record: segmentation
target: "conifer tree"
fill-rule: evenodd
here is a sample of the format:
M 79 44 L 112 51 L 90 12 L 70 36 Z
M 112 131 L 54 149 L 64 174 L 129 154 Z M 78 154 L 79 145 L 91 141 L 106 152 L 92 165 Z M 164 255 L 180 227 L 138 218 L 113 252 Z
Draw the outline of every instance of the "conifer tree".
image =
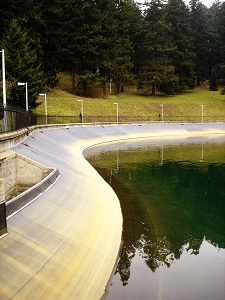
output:
M 0 3 L 0 41 L 1 39 L 3 34 L 6 29 L 7 25 L 8 22 L 13 18 L 12 5 L 12 1 L 7 1 L 1 0 Z
M 175 87 L 170 84 L 170 88 L 175 92 L 179 92 L 185 89 L 189 88 L 193 88 L 195 84 L 194 59 L 193 44 L 193 38 L 190 20 L 189 9 L 185 4 L 183 0 L 169 0 L 166 6 L 166 21 L 171 24 L 171 29 L 170 34 L 173 43 L 174 49 L 171 54 L 172 63 L 175 68 L 175 72 L 178 76 L 178 80 Z
M 145 43 L 144 47 L 145 53 L 143 60 L 142 68 L 139 83 L 139 87 L 142 89 L 150 89 L 152 95 L 154 96 L 156 92 L 156 89 L 160 89 L 160 86 L 164 85 L 168 85 L 177 80 L 177 78 L 174 73 L 175 68 L 172 64 L 170 56 L 174 48 L 172 42 L 170 35 L 171 25 L 165 22 L 165 11 L 163 8 L 163 3 L 159 0 L 152 0 L 149 5 L 149 9 L 147 10 L 145 19 L 146 21 L 146 26 Z
M 111 53 L 112 62 L 110 72 L 116 85 L 116 93 L 124 92 L 124 85 L 132 80 L 132 75 L 131 71 L 133 67 L 133 64 L 131 60 L 131 56 L 133 51 L 133 47 L 129 38 L 129 27 L 130 25 L 129 20 L 130 12 L 129 5 L 129 1 L 123 0 L 117 2 L 116 30 L 115 34 L 116 34 L 113 41 L 113 45 Z
M 208 12 L 208 15 L 210 23 L 210 54 L 209 67 L 209 71 L 211 71 L 211 65 L 215 67 L 217 72 L 217 76 L 220 80 L 225 82 L 225 75 L 224 71 L 225 61 L 225 2 L 221 2 L 217 0 L 213 4 L 210 8 Z M 210 77 L 211 76 L 211 72 L 209 72 Z
M 209 70 L 210 48 L 210 35 L 209 22 L 207 14 L 207 7 L 202 4 L 199 0 L 191 0 L 190 3 L 191 12 L 190 13 L 191 19 L 191 23 L 193 35 L 193 42 L 195 57 L 194 61 L 195 65 L 195 71 L 197 78 L 197 84 L 198 86 L 204 81 L 209 78 Z
M 17 81 L 27 82 L 28 86 L 28 98 L 29 108 L 35 108 L 37 105 L 36 100 L 39 93 L 44 89 L 45 82 L 41 65 L 37 58 L 37 52 L 35 48 L 32 48 L 32 42 L 29 38 L 28 32 L 22 29 L 20 25 L 16 19 L 13 19 L 11 22 L 9 27 L 2 40 L 1 47 L 5 49 L 6 74 L 6 78 L 12 85 L 10 92 L 10 97 L 8 101 L 10 105 L 11 104 L 21 107 L 26 108 L 25 98 L 25 89 L 17 86 Z
M 224 0 L 221 4 L 219 14 L 218 20 L 219 19 L 218 23 L 218 27 L 219 35 L 221 43 L 220 54 L 220 63 L 219 67 L 220 71 L 219 77 L 223 83 L 223 86 L 225 86 L 225 3 Z M 218 76 L 218 73 L 217 74 Z M 225 91 L 225 88 L 224 89 Z
M 145 3 L 146 11 L 140 10 L 136 1 L 132 0 L 62 0 L 58 1 L 50 0 L 7 0 L 0 2 L 0 39 L 2 39 L 11 20 L 16 17 L 17 21 L 29 37 L 29 49 L 34 50 L 38 62 L 43 63 L 44 75 L 47 80 L 47 85 L 52 87 L 56 86 L 58 79 L 57 75 L 59 71 L 71 71 L 73 80 L 72 93 L 78 92 L 77 88 L 79 80 L 84 91 L 97 85 L 106 91 L 107 83 L 112 78 L 116 92 L 120 92 L 126 84 L 133 82 L 133 75 L 136 76 L 139 88 L 150 91 L 154 95 L 156 89 L 166 93 L 176 93 L 185 88 L 190 88 L 194 86 L 195 76 L 198 86 L 203 81 L 210 78 L 212 66 L 216 68 L 218 79 L 222 84 L 225 79 L 224 67 L 225 63 L 225 1 L 215 0 L 210 9 L 203 5 L 200 0 L 191 0 L 189 9 L 182 0 L 153 0 Z M 8 47 L 7 51 L 11 51 Z
M 63 12 L 62 6 L 65 1 L 44 0 L 34 2 L 34 7 L 38 7 L 38 11 L 40 14 L 40 21 L 37 27 L 33 28 L 36 33 L 40 36 L 40 43 L 43 53 L 43 64 L 45 76 L 47 80 L 46 85 L 52 88 L 56 86 L 59 80 L 57 75 L 60 70 L 61 64 L 63 60 L 62 47 L 65 43 L 64 37 L 65 33 L 62 26 Z
M 135 2 L 134 2 L 130 4 L 129 25 L 129 38 L 131 42 L 133 47 L 134 52 L 133 50 L 131 57 L 134 65 L 133 72 L 136 78 L 138 79 L 143 60 L 144 54 L 144 46 L 145 38 L 144 40 L 145 32 L 145 20 L 142 12 L 138 6 Z
M 216 71 L 214 67 L 212 70 L 210 81 L 210 90 L 213 91 L 217 91 L 218 89 L 217 80 Z

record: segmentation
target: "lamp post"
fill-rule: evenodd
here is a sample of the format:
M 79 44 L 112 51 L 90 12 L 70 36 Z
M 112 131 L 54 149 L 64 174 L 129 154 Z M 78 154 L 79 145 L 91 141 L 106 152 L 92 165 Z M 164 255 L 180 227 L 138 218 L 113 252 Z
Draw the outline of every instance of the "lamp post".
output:
M 163 112 L 164 114 L 163 109 L 163 104 L 158 105 L 162 107 L 162 116 L 161 119 L 163 123 L 164 119 Z
M 110 96 L 112 92 L 112 78 L 110 78 L 110 83 L 109 81 L 110 85 Z
M 39 93 L 40 96 L 44 96 L 45 107 L 45 111 L 46 123 L 47 125 L 47 104 L 46 93 Z
M 113 103 L 115 104 L 117 108 L 116 111 L 116 119 L 118 124 L 118 102 Z
M 81 124 L 83 121 L 83 100 L 76 100 L 81 103 L 81 110 L 80 114 L 81 120 Z
M 115 173 L 118 173 L 119 171 L 119 152 L 117 149 L 117 160 L 115 169 Z
M 6 90 L 5 73 L 5 59 L 4 50 L 3 48 L 0 52 L 2 53 L 2 77 L 3 93 L 3 102 L 4 118 L 4 130 L 6 133 L 7 129 L 7 114 L 5 110 L 6 108 Z
M 28 87 L 27 82 L 18 82 L 17 85 L 20 86 L 24 86 L 25 84 L 26 90 L 26 110 L 28 113 Z
M 164 161 L 164 148 L 162 144 L 161 148 L 160 157 L 160 161 L 159 165 L 162 166 Z
M 202 124 L 204 121 L 204 105 L 201 105 L 202 109 Z
M 4 50 L 3 48 L 0 52 L 2 53 L 2 76 L 3 92 L 3 107 L 6 108 L 6 89 L 5 74 L 5 59 Z

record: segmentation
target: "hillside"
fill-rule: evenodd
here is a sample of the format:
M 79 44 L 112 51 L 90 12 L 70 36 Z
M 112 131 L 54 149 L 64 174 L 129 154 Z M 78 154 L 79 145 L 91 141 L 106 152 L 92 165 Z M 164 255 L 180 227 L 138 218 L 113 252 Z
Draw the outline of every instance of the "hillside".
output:
M 225 95 L 220 94 L 221 89 L 215 92 L 209 90 L 208 84 L 198 87 L 193 90 L 188 90 L 179 95 L 169 96 L 159 94 L 154 97 L 129 91 L 126 93 L 118 95 L 111 95 L 104 99 L 97 99 L 80 97 L 69 93 L 70 87 L 70 78 L 67 74 L 63 73 L 59 75 L 61 78 L 57 88 L 47 93 L 47 107 L 49 116 L 79 116 L 81 108 L 81 104 L 77 100 L 83 99 L 83 113 L 84 117 L 114 117 L 116 113 L 116 106 L 114 103 L 118 102 L 118 111 L 119 119 L 127 117 L 127 121 L 135 119 L 155 121 L 161 121 L 162 115 L 162 108 L 161 104 L 163 104 L 163 113 L 164 121 L 168 120 L 168 121 L 177 119 L 177 121 L 194 120 L 201 120 L 203 108 L 204 120 L 206 121 L 213 118 L 213 121 L 225 121 Z M 33 112 L 37 114 L 43 115 L 45 111 L 44 102 L 44 97 L 39 96 L 40 105 Z

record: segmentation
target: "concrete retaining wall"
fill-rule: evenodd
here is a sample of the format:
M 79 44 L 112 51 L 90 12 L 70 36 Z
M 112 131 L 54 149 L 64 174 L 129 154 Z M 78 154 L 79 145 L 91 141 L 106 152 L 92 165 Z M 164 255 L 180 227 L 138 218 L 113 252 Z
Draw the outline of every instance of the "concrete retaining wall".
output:
M 33 186 L 30 188 L 26 190 L 17 196 L 6 202 L 6 218 L 8 218 L 35 200 L 41 195 L 57 180 L 60 175 L 58 170 L 57 169 L 53 169 L 48 175 Z
M 0 177 L 4 186 L 4 192 L 5 200 L 7 201 L 33 186 L 39 182 L 47 176 L 52 170 L 46 167 L 24 157 L 10 150 L 0 154 Z
M 0 134 L 0 153 L 4 152 L 21 143 L 30 135 L 33 133 L 43 130 L 57 129 L 60 128 L 81 126 L 83 125 L 73 124 L 69 123 L 71 124 L 55 124 L 39 125 L 33 126 L 19 130 L 11 132 Z M 88 124 L 83 124 L 84 126 Z

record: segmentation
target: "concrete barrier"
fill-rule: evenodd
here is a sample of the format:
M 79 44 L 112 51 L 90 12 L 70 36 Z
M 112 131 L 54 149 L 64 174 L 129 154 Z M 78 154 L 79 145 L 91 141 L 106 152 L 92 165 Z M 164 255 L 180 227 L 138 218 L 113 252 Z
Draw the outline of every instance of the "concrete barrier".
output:
M 7 220 L 9 218 L 20 210 L 24 208 L 28 205 L 30 204 L 43 194 L 50 186 L 56 182 L 60 175 L 58 170 L 57 169 L 53 169 L 50 174 L 46 176 L 46 177 L 36 184 L 30 188 L 26 190 L 17 196 L 13 198 L 5 203 L 6 209 L 6 216 Z

